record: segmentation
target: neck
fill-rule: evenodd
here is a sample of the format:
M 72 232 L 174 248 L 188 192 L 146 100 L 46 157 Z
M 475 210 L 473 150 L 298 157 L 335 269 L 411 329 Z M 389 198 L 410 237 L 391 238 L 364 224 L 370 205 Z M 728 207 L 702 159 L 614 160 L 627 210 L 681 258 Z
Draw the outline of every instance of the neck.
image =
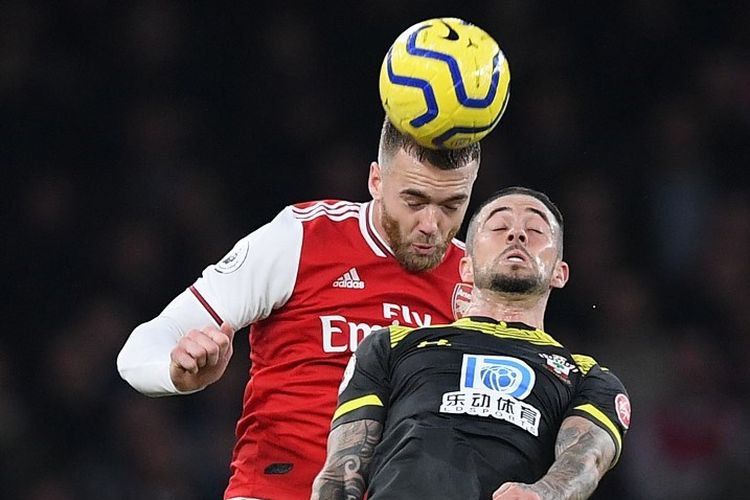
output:
M 542 295 L 529 296 L 514 294 L 508 294 L 474 288 L 469 306 L 463 316 L 481 316 L 493 318 L 498 321 L 513 322 L 520 322 L 544 331 L 544 318 L 549 292 Z

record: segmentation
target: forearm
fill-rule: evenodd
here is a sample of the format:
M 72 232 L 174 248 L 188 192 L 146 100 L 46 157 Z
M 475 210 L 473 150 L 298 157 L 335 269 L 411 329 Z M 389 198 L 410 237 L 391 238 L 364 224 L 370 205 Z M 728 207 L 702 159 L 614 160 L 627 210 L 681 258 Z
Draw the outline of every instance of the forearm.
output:
M 355 500 L 364 498 L 367 486 L 367 472 L 374 453 L 375 447 L 380 440 L 382 433 L 382 423 L 372 420 L 362 420 L 338 426 L 330 432 L 328 444 L 328 455 L 325 465 L 314 481 L 312 496 L 312 500 Z
M 539 494 L 542 499 L 580 500 L 588 498 L 596 488 L 599 482 L 611 465 L 615 452 L 614 445 L 609 435 L 582 417 L 570 417 L 563 425 L 558 435 L 556 446 L 556 460 L 545 475 L 538 481 L 531 485 L 531 489 Z
M 571 450 L 561 455 L 545 476 L 535 483 L 531 485 L 531 489 L 539 494 L 543 500 L 577 500 L 589 498 L 597 486 L 602 475 L 596 466 L 593 458 L 575 450 Z
M 185 291 L 172 300 L 157 317 L 135 328 L 119 353 L 117 360 L 117 365 L 120 376 L 139 392 L 152 397 L 186 394 L 196 391 L 181 391 L 176 388 L 170 376 L 171 353 L 183 336 L 192 329 L 204 327 L 213 323 L 212 318 L 190 292 Z
M 118 370 L 122 378 L 128 382 L 133 388 L 146 395 L 153 397 L 172 395 L 180 393 L 175 387 L 170 377 L 170 353 L 179 340 L 181 334 L 178 328 L 165 318 L 158 317 L 139 326 L 133 331 L 118 355 L 117 362 Z

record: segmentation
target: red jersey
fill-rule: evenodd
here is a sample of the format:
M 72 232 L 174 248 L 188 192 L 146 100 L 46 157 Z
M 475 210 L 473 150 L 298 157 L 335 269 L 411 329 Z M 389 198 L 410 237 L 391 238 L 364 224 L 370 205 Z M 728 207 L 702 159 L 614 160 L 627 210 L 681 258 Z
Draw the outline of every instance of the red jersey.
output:
M 460 284 L 459 261 L 464 254 L 464 246 L 454 239 L 441 264 L 428 272 L 414 273 L 404 270 L 374 226 L 372 202 L 321 201 L 288 206 L 272 222 L 243 238 L 221 262 L 208 268 L 190 290 L 220 325 L 224 319 L 237 328 L 250 324 L 250 378 L 245 390 L 242 414 L 236 428 L 237 439 L 231 463 L 231 479 L 224 498 L 249 497 L 279 500 L 309 498 L 313 481 L 325 461 L 327 437 L 344 369 L 360 341 L 374 329 L 389 325 L 422 326 L 452 322 L 459 314 L 460 307 L 468 301 L 467 286 Z

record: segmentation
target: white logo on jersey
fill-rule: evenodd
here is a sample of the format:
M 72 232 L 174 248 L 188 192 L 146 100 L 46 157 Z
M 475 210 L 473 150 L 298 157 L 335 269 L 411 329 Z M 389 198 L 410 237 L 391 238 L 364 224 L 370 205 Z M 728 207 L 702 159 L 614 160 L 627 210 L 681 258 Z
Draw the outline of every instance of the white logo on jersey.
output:
M 365 289 L 365 282 L 361 280 L 356 269 L 354 267 L 345 273 L 332 283 L 333 288 Z
M 615 399 L 615 408 L 617 412 L 618 418 L 623 426 L 627 429 L 629 428 L 631 416 L 631 407 L 630 402 L 627 396 L 623 393 L 619 393 Z
M 228 274 L 233 272 L 240 268 L 240 267 L 245 261 L 248 254 L 249 247 L 249 243 L 247 239 L 243 239 L 238 242 L 228 254 L 218 263 L 213 268 L 218 272 L 224 274 Z
M 531 392 L 535 384 L 536 375 L 533 369 L 521 359 L 505 356 L 464 354 L 460 379 L 460 390 L 444 393 L 439 411 L 443 413 L 476 415 L 482 417 L 490 417 L 512 423 L 537 436 L 542 413 L 530 404 L 523 401 Z
M 384 328 L 380 325 L 372 325 L 364 323 L 355 323 L 340 315 L 321 316 L 323 350 L 328 353 L 337 352 L 356 351 L 357 345 L 368 335 L 373 331 Z M 406 325 L 418 327 L 431 325 L 431 314 L 422 315 L 412 310 L 409 306 L 390 303 L 383 303 L 383 315 L 386 325 Z

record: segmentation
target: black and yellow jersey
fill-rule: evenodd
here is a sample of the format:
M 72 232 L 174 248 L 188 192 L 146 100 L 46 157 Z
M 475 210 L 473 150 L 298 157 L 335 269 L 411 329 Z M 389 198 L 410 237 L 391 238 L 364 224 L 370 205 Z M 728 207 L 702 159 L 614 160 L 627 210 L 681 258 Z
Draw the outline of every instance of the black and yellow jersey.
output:
M 382 438 L 369 469 L 368 500 L 425 498 L 464 499 L 491 499 L 492 492 L 506 481 L 533 482 L 543 476 L 554 461 L 554 445 L 561 422 L 567 416 L 578 415 L 590 420 L 611 435 L 619 455 L 631 414 L 626 390 L 617 377 L 587 356 L 573 355 L 547 333 L 520 323 L 506 323 L 483 317 L 462 318 L 450 325 L 414 329 L 394 326 L 373 333 L 360 344 L 345 373 L 332 426 L 363 419 L 373 419 L 384 423 Z

